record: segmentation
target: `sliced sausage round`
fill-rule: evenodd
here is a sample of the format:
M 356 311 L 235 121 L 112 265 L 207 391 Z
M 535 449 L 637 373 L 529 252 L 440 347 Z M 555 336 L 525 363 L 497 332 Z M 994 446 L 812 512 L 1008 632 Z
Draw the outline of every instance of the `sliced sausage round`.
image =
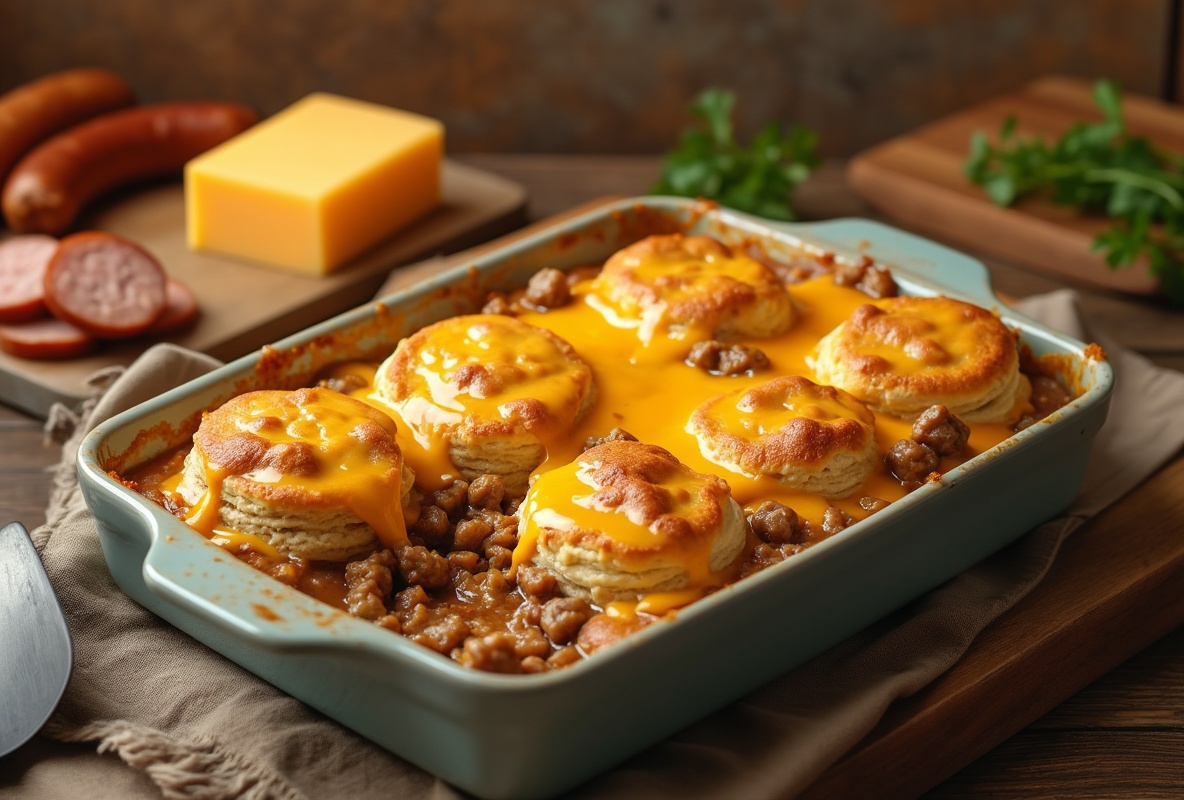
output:
M 166 285 L 166 306 L 163 312 L 150 326 L 145 333 L 152 335 L 168 334 L 183 330 L 194 324 L 201 315 L 196 297 L 188 286 L 177 280 L 168 277 Z
M 54 315 L 101 339 L 126 338 L 146 331 L 162 314 L 166 306 L 166 275 L 154 257 L 137 245 L 113 234 L 102 232 L 84 232 L 63 238 L 49 264 L 45 276 L 45 303 Z
M 23 235 L 10 238 L 0 242 L 0 323 L 15 323 L 31 320 L 45 315 L 44 290 L 46 268 L 58 245 L 57 239 L 43 235 Z
M 62 359 L 78 357 L 91 352 L 96 346 L 96 340 L 85 332 L 65 321 L 55 318 L 47 318 L 18 324 L 0 325 L 0 350 L 15 356 L 30 359 Z

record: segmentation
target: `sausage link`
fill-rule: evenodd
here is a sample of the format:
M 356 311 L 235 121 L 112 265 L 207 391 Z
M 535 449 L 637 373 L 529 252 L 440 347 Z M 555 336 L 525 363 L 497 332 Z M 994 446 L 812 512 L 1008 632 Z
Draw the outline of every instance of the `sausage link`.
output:
M 133 105 L 135 98 L 131 88 L 118 76 L 108 71 L 94 68 L 79 68 L 52 74 L 17 87 L 0 97 L 0 183 L 19 159 L 38 144 L 56 134 L 94 117 Z
M 248 128 L 258 119 L 254 112 L 243 106 L 223 103 L 199 102 L 164 104 L 127 109 L 98 117 L 61 133 L 32 150 L 13 169 L 3 189 L 2 208 L 9 225 L 15 231 L 59 234 L 69 229 L 85 205 L 106 192 L 137 181 L 179 174 L 186 162 Z

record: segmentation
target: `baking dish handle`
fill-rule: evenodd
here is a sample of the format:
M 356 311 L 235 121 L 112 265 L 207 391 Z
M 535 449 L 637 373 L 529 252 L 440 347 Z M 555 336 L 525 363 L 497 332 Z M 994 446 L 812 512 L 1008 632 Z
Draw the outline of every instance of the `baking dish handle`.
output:
M 981 305 L 991 306 L 1000 302 L 991 287 L 989 273 L 983 263 L 960 252 L 885 224 L 865 219 L 847 218 L 828 221 L 804 223 L 777 223 L 773 226 L 795 237 L 805 238 L 813 243 L 822 240 L 833 245 L 836 253 L 856 256 L 865 254 L 887 265 L 897 265 L 920 278 L 943 286 Z
M 218 547 L 192 531 L 167 535 L 158 529 L 142 562 L 141 581 L 152 597 L 145 605 L 182 629 L 196 634 L 210 630 L 219 641 L 225 640 L 228 631 L 234 631 L 237 636 L 276 651 L 303 651 L 333 649 L 335 639 L 331 631 L 344 615 L 311 597 L 279 585 L 272 577 L 241 562 L 231 554 L 218 554 L 211 560 L 207 549 Z
M 436 656 L 432 651 L 283 584 L 214 544 L 141 494 L 130 495 L 127 488 L 101 469 L 95 446 L 108 435 L 100 427 L 80 448 L 78 478 L 87 502 L 96 518 L 105 559 L 116 584 L 129 596 L 171 624 L 242 664 L 261 648 L 274 652 L 321 653 L 349 649 L 352 658 L 379 656 L 398 649 L 414 662 L 431 665 Z

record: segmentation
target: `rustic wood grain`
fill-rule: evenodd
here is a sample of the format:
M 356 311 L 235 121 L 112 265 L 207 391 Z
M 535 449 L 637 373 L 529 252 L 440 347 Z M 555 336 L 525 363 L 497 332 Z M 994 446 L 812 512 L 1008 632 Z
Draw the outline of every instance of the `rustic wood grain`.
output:
M 1076 730 L 1072 731 L 1024 731 L 991 752 L 973 766 L 924 796 L 925 800 L 1015 800 L 1019 798 L 1040 798 L 1044 800 L 1112 800 L 1116 798 L 1137 798 L 1141 800 L 1177 800 L 1184 795 L 1184 769 L 1179 768 L 1184 747 L 1184 730 L 1166 731 L 1152 738 L 1138 732 L 1118 730 Z M 1082 764 L 1092 764 L 1092 769 L 1083 769 Z
M 1184 512 L 1184 459 L 1178 459 L 1117 505 L 1108 509 L 1069 538 L 1045 579 L 1028 596 L 985 631 L 962 660 L 937 681 L 914 696 L 897 702 L 866 740 L 831 768 L 802 798 L 906 797 L 915 795 L 951 775 L 977 755 L 998 744 L 1114 666 L 1179 626 L 1184 617 L 1184 594 L 1178 590 L 1184 578 L 1184 539 L 1176 535 Z M 1179 763 L 1174 759 L 1158 763 L 1170 773 Z M 1122 531 L 1122 547 L 1111 546 L 1117 531 Z
M 1113 77 L 1131 89 L 1159 96 L 1164 88 L 1170 0 L 1000 0 L 990 3 L 953 3 L 925 0 L 734 0 L 728 3 L 680 3 L 673 0 L 574 0 L 564 3 L 409 0 L 287 0 L 280 8 L 267 0 L 215 0 L 167 4 L 148 0 L 41 0 L 0 4 L 0 91 L 48 72 L 83 63 L 109 67 L 128 77 L 146 102 L 209 97 L 244 102 L 270 114 L 314 89 L 338 92 L 437 116 L 446 122 L 452 152 L 651 153 L 667 149 L 688 120 L 687 105 L 706 86 L 723 86 L 739 93 L 738 130 L 747 138 L 767 121 L 808 124 L 820 132 L 826 153 L 846 155 L 1048 72 Z
M 377 291 L 374 297 L 384 297 L 428 279 L 463 263 L 470 262 L 492 249 L 498 248 L 551 227 L 561 220 L 577 216 L 587 211 L 590 211 L 617 197 L 611 196 L 580 204 L 568 210 L 548 217 L 544 220 L 530 224 L 485 244 L 479 245 L 455 254 L 433 258 L 393 270 L 387 279 Z
M 1184 628 L 1178 628 L 1144 651 L 1138 658 L 1125 662 L 1032 724 L 1030 730 L 1063 730 L 1108 728 L 1119 729 L 1184 730 L 1184 683 L 1181 679 L 1181 665 L 1184 661 Z

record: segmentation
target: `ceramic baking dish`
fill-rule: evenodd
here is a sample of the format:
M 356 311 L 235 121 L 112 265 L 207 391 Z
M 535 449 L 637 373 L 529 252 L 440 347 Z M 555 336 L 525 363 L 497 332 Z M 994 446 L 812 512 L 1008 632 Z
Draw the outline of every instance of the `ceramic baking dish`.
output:
M 1086 357 L 1082 344 L 1041 327 L 1003 307 L 990 290 L 983 265 L 951 250 L 883 225 L 859 219 L 785 226 L 675 198 L 639 198 L 618 202 L 519 240 L 420 286 L 339 316 L 123 413 L 93 430 L 81 448 L 78 465 L 84 494 L 97 519 L 106 560 L 118 586 L 142 605 L 273 684 L 388 749 L 480 797 L 544 797 L 570 788 L 795 666 L 967 568 L 1067 506 L 1081 483 L 1089 447 L 1107 412 L 1113 376 L 1107 363 Z M 139 463 L 190 438 L 202 412 L 247 389 L 302 386 L 323 365 L 346 358 L 377 358 L 390 351 L 401 337 L 430 322 L 475 308 L 487 289 L 520 286 L 543 265 L 563 268 L 592 263 L 647 234 L 676 230 L 706 233 L 732 243 L 755 243 L 774 256 L 790 257 L 812 247 L 848 260 L 867 254 L 891 266 L 901 288 L 909 294 L 946 294 L 996 309 L 1035 354 L 1057 353 L 1083 391 L 1078 400 L 871 517 L 789 559 L 681 610 L 674 621 L 655 625 L 567 669 L 538 675 L 505 676 L 472 671 L 386 630 L 319 603 L 244 565 L 106 473 Z M 769 608 L 809 608 L 809 614 L 768 614 Z

